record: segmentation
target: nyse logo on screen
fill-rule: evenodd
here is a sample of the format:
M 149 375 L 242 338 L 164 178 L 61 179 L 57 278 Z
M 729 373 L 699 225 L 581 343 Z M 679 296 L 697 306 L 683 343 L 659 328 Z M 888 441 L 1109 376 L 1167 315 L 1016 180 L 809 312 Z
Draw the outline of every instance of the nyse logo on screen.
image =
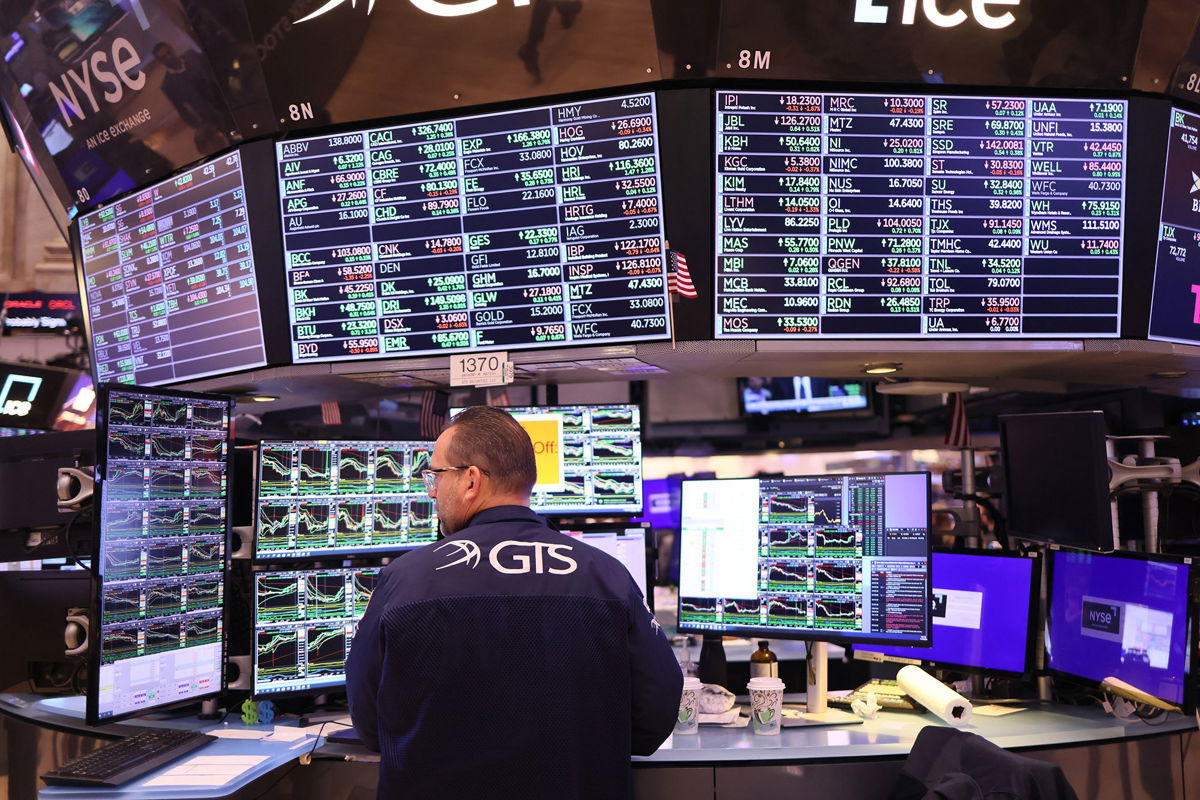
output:
M 918 2 L 924 18 L 937 27 L 952 28 L 962 24 L 972 17 L 977 24 L 986 29 L 999 30 L 1010 26 L 1017 20 L 1011 11 L 995 13 L 988 6 L 1004 6 L 1017 7 L 1021 0 L 970 0 L 971 15 L 959 7 L 947 14 L 939 8 L 939 0 L 902 0 L 900 24 L 911 25 L 915 24 Z M 853 22 L 858 23 L 887 24 L 890 10 L 887 0 L 855 0 Z
M 454 17 L 470 15 L 484 11 L 497 5 L 500 0 L 470 0 L 466 2 L 448 2 L 444 0 L 409 0 L 418 10 L 431 15 L 445 17 Z M 348 2 L 353 7 L 357 7 L 357 0 L 330 0 L 310 14 L 298 20 L 297 23 L 305 22 L 321 16 Z M 514 6 L 530 6 L 530 0 L 512 0 Z M 368 16 L 373 10 L 376 0 L 366 2 Z
M 1121 604 L 1097 598 L 1090 598 L 1084 597 L 1082 605 L 1081 631 L 1082 635 L 1114 641 L 1121 641 L 1121 615 L 1122 609 Z

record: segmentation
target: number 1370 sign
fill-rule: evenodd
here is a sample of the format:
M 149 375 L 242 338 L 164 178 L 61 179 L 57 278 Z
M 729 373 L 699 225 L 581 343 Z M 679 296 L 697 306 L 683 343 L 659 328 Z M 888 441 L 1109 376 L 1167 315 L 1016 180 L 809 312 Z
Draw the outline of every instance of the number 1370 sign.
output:
M 459 355 L 451 357 L 451 386 L 473 386 L 478 387 L 504 385 L 513 382 L 513 365 L 505 353 L 489 353 L 474 355 Z

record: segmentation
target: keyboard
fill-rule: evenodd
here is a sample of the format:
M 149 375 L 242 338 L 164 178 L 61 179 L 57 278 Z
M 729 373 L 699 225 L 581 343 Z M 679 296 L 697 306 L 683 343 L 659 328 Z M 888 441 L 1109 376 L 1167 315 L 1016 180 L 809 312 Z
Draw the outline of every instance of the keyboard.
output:
M 157 769 L 217 739 L 216 737 L 190 730 L 152 729 L 107 745 L 99 750 L 69 762 L 41 776 L 45 783 L 54 785 L 116 787 Z
M 876 680 L 867 681 L 847 696 L 828 696 L 828 704 L 836 706 L 849 708 L 853 699 L 860 699 L 865 701 L 868 693 L 873 692 L 876 698 L 876 702 L 883 710 L 919 713 L 925 713 L 926 709 L 905 693 L 895 680 Z

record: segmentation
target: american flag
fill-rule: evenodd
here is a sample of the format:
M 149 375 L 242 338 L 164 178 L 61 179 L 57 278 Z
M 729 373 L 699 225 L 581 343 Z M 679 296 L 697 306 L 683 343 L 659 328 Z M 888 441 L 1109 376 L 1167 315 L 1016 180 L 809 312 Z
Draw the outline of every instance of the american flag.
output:
M 948 404 L 948 413 L 946 433 L 944 441 L 946 445 L 957 448 L 963 448 L 970 447 L 972 441 L 962 393 L 957 392 L 949 395 Z
M 447 422 L 449 407 L 449 394 L 438 390 L 430 390 L 423 393 L 421 401 L 419 424 L 419 436 L 423 439 L 433 440 L 437 439 Z
M 508 393 L 506 388 L 500 388 L 495 390 L 491 389 L 486 389 L 486 398 L 488 406 L 505 407 L 511 405 Z
M 675 293 L 688 298 L 697 298 L 698 294 L 692 281 L 687 265 L 686 258 L 682 252 L 675 250 L 668 250 L 669 259 L 668 266 L 668 288 L 671 293 Z
M 321 402 L 322 423 L 329 426 L 342 425 L 342 418 L 339 403 L 332 401 Z

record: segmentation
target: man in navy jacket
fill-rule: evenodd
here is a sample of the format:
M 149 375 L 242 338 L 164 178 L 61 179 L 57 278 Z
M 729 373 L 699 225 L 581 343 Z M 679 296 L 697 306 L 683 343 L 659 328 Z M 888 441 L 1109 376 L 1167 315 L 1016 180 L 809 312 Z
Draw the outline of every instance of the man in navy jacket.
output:
M 670 645 L 624 566 L 611 556 L 551 529 L 528 505 L 537 470 L 530 438 L 511 416 L 498 408 L 476 407 L 460 413 L 437 440 L 425 478 L 447 538 L 399 558 L 385 569 L 355 636 L 347 667 L 348 690 L 354 727 L 365 744 L 382 752 L 379 798 L 520 798 L 524 800 L 618 799 L 631 797 L 630 754 L 650 755 L 672 731 L 683 680 Z

